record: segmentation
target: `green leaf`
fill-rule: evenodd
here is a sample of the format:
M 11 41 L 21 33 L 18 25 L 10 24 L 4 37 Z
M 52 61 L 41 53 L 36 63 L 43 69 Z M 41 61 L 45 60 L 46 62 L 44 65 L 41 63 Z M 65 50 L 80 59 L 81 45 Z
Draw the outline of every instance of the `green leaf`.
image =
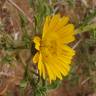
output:
M 7 63 L 11 63 L 14 59 L 12 56 L 8 55 L 7 55 L 2 58 L 2 62 Z
M 23 80 L 20 82 L 20 87 L 23 88 L 25 88 L 27 85 L 27 81 Z
M 61 84 L 61 81 L 59 80 L 57 80 L 53 82 L 52 83 L 47 85 L 48 89 L 51 90 L 49 89 L 54 89 L 58 88 Z

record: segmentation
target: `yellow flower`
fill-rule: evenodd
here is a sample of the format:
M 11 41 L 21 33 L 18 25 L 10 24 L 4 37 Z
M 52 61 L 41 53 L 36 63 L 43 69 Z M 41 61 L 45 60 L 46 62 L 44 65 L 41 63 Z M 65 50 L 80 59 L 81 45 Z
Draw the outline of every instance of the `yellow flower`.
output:
M 72 59 L 73 55 L 74 57 L 75 51 L 71 48 L 67 45 L 67 44 L 75 40 L 74 33 L 74 25 L 72 24 L 68 24 L 69 18 L 64 16 L 62 17 L 61 18 L 60 14 L 57 14 L 55 15 L 51 17 L 52 16 L 47 16 L 45 21 L 43 29 L 42 38 L 40 38 L 37 36 L 35 36 L 34 40 L 33 40 L 35 44 L 35 47 L 38 51 L 33 58 L 33 62 L 38 64 L 38 68 L 40 76 L 42 76 L 44 79 L 49 78 L 50 81 L 55 80 L 58 78 L 61 80 L 62 80 L 62 76 L 64 76 L 68 75 L 71 66 L 70 66 Z

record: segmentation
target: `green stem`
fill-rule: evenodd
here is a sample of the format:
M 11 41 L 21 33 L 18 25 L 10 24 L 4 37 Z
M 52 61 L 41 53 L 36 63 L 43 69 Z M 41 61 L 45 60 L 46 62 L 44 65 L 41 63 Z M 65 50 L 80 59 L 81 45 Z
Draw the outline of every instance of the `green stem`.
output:
M 80 34 L 84 32 L 89 31 L 96 28 L 96 24 L 90 24 L 88 25 L 87 25 L 83 27 L 81 27 L 75 30 L 75 34 Z

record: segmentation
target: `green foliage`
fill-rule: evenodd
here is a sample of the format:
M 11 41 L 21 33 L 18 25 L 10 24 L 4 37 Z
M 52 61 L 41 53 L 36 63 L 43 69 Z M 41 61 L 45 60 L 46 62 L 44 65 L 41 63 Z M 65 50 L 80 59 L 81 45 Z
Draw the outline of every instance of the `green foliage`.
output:
M 47 85 L 47 87 L 49 90 L 54 89 L 56 89 L 60 87 L 61 83 L 61 81 L 57 80 L 53 82 L 52 83 Z
M 21 88 L 26 88 L 27 84 L 27 81 L 23 80 L 22 80 L 19 85 Z
M 3 63 L 7 63 L 10 64 L 14 59 L 11 55 L 7 55 L 3 57 L 2 56 L 2 61 Z
M 26 86 L 26 82 L 28 85 L 28 81 L 29 82 L 32 88 L 34 95 L 32 96 L 46 96 L 47 92 L 47 91 L 55 89 L 60 87 L 61 83 L 61 81 L 57 80 L 53 82 L 50 84 L 48 81 L 41 78 L 40 78 L 38 74 L 36 76 L 36 72 L 35 74 L 29 71 L 28 66 L 28 64 L 25 68 L 24 78 L 23 81 L 24 81 L 22 84 L 22 81 L 20 85 L 24 87 Z
M 23 40 L 25 48 L 29 48 L 31 43 L 31 39 L 29 35 L 26 33 L 23 35 L 22 41 Z
M 29 48 L 31 45 L 31 36 L 29 36 L 28 32 L 28 28 L 27 27 L 29 26 L 26 26 L 28 22 L 25 16 L 24 17 L 21 13 L 19 14 L 20 18 L 21 28 L 23 33 L 22 40 L 22 42 L 25 48 Z
M 26 26 L 28 22 L 26 17 L 21 13 L 19 13 L 20 20 L 21 28 L 27 27 Z
M 12 37 L 10 36 L 6 33 L 1 33 L 0 36 L 0 49 L 2 49 L 9 50 L 13 48 L 13 44 L 14 44 Z
M 91 38 L 96 39 L 96 28 L 92 30 L 90 31 L 92 31 L 91 34 Z
M 69 6 L 74 6 L 75 5 L 75 1 L 77 0 L 66 0 L 67 3 L 68 1 Z
M 78 26 L 83 27 L 91 23 L 90 21 L 96 16 L 96 9 L 92 10 L 93 9 L 89 9 L 89 11 L 86 15 L 84 19 L 80 24 L 80 25 Z
M 91 10 L 91 9 L 87 12 L 89 13 L 86 13 L 86 15 L 83 20 L 84 21 L 81 21 L 80 25 L 79 23 L 79 28 L 77 28 L 76 33 L 77 34 L 83 33 L 84 32 L 91 31 L 92 33 L 92 35 L 93 33 L 95 37 L 95 35 L 96 31 L 95 33 L 96 25 L 95 23 L 92 23 L 93 18 L 95 18 L 96 14 L 95 8 L 94 10 Z
M 44 86 L 39 86 L 41 85 L 37 86 L 37 88 L 35 94 L 37 94 L 33 96 L 46 96 L 46 92 L 47 88 Z
M 46 96 L 48 90 L 52 90 L 60 87 L 61 82 L 57 80 L 57 81 L 52 82 L 51 84 L 49 83 L 47 82 L 49 81 L 42 80 L 36 85 L 38 86 L 34 85 L 36 86 L 35 89 L 35 95 L 33 96 Z
M 48 5 L 48 1 L 46 0 L 38 0 L 32 1 L 34 0 L 29 0 L 31 3 L 31 7 L 33 8 L 35 15 L 34 14 L 35 28 L 35 33 L 38 34 L 39 33 L 40 34 L 42 30 L 43 23 L 42 23 L 45 19 L 46 16 L 50 14 L 51 14 L 52 10 L 50 6 Z
M 77 57 L 75 62 L 74 62 L 75 64 L 72 69 L 71 72 L 68 77 L 63 80 L 66 80 L 68 83 L 68 85 L 67 85 L 69 89 L 73 87 L 73 88 L 77 86 L 82 86 L 80 87 L 88 85 L 87 88 L 88 91 L 89 89 L 92 93 L 95 89 L 96 92 L 96 82 L 93 81 L 96 80 L 95 72 L 96 70 L 96 52 L 95 47 L 96 39 L 92 38 L 90 38 L 88 39 L 83 40 L 79 46 L 76 52 L 77 52 L 76 57 Z M 83 93 L 80 93 L 81 95 L 82 96 Z M 92 35 L 91 33 L 90 35 Z

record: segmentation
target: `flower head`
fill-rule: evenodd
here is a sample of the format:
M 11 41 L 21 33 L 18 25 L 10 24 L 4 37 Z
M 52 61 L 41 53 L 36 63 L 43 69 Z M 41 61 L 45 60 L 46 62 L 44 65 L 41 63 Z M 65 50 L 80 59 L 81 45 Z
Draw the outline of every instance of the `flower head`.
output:
M 75 40 L 74 33 L 74 25 L 72 24 L 68 24 L 69 18 L 64 16 L 62 17 L 61 18 L 60 14 L 57 14 L 55 15 L 51 17 L 52 16 L 47 16 L 45 21 L 43 29 L 42 38 L 41 38 L 37 36 L 34 39 L 35 47 L 38 51 L 33 58 L 33 62 L 38 64 L 38 68 L 40 76 L 42 76 L 44 79 L 49 78 L 50 82 L 52 80 L 56 80 L 56 78 L 58 78 L 62 80 L 62 76 L 64 76 L 68 75 L 71 66 L 70 66 L 72 59 L 73 55 L 74 57 L 75 51 L 71 48 L 67 45 L 67 44 Z

